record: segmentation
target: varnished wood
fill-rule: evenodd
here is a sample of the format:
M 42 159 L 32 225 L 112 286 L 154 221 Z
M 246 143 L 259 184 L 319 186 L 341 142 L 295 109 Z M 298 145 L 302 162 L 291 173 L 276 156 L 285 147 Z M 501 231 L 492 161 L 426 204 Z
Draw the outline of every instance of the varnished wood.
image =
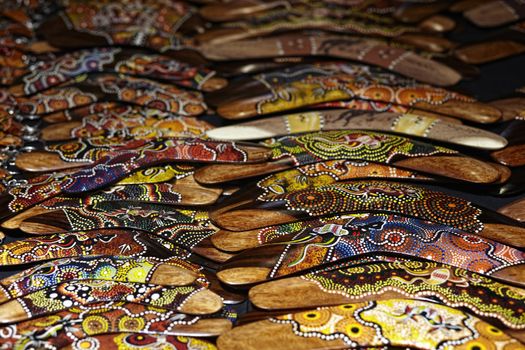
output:
M 520 17 L 510 6 L 506 5 L 504 0 L 494 0 L 492 1 L 488 1 L 475 7 L 469 9 L 464 12 L 465 17 L 475 24 L 481 27 L 494 27 L 513 22 L 520 19 Z M 521 4 L 522 8 L 523 4 Z
M 176 266 L 168 264 L 161 264 L 156 268 L 149 281 L 149 283 L 162 285 L 181 286 L 190 284 L 194 282 L 198 276 L 196 272 Z
M 457 58 L 466 63 L 471 64 L 482 64 L 494 61 L 525 52 L 525 45 L 515 41 L 509 40 L 502 40 L 498 41 L 490 41 L 469 45 L 456 49 L 454 53 Z
M 437 14 L 427 18 L 417 25 L 424 30 L 429 31 L 442 33 L 444 32 L 448 32 L 454 29 L 456 25 L 455 21 L 449 17 L 442 15 Z
M 514 201 L 498 209 L 498 212 L 519 221 L 524 222 L 525 222 L 525 199 L 521 198 Z M 213 240 L 213 235 L 212 237 L 212 242 Z
M 223 302 L 221 298 L 216 294 L 209 290 L 205 289 L 200 291 L 199 291 L 193 295 L 184 303 L 180 309 L 181 312 L 190 314 L 203 315 L 214 313 L 219 311 L 223 306 Z
M 68 122 L 63 122 L 59 124 L 45 127 L 41 130 L 41 139 L 44 141 L 60 141 L 72 139 L 71 134 L 72 130 L 83 125 L 81 121 L 70 121 Z
M 91 165 L 93 162 L 69 162 L 62 160 L 58 154 L 44 151 L 32 151 L 34 152 L 23 153 L 19 154 L 16 159 L 15 164 L 21 170 L 32 172 L 41 172 L 45 171 L 49 172 L 81 167 Z
M 499 109 L 502 113 L 502 121 L 506 121 L 519 118 L 525 118 L 525 98 L 519 97 L 509 98 L 497 100 L 488 103 Z
M 517 144 L 515 145 L 511 145 L 501 150 L 495 151 L 491 153 L 492 158 L 504 165 L 512 167 L 517 167 L 525 165 L 525 144 Z
M 226 230 L 221 229 L 211 236 L 211 240 L 214 245 L 218 248 L 230 252 L 237 252 L 258 246 L 260 244 L 258 240 L 257 233 L 260 231 L 256 229 L 252 230 L 242 231 L 238 232 Z
M 435 175 L 439 175 L 476 183 L 492 183 L 499 180 L 500 174 L 498 170 L 484 162 L 473 158 L 469 158 L 445 156 L 414 158 L 409 158 L 395 162 L 394 165 Z
M 342 294 L 326 292 L 321 289 L 316 282 L 306 280 L 299 277 L 292 277 L 283 279 L 272 281 L 257 285 L 251 288 L 249 292 L 249 299 L 256 307 L 269 310 L 284 309 L 292 309 L 309 308 L 321 306 L 327 306 L 348 303 L 373 301 L 378 300 L 386 300 L 394 298 L 405 298 L 408 296 L 392 291 L 387 291 L 381 294 L 369 295 L 365 293 L 358 297 L 354 297 L 350 298 Z M 302 297 L 298 298 L 299 294 Z
M 290 6 L 280 1 L 262 1 L 236 0 L 231 2 L 221 3 L 216 3 L 205 6 L 199 10 L 199 14 L 206 19 L 215 22 L 226 22 L 241 19 L 245 19 L 245 17 L 258 12 L 265 11 L 278 7 L 286 6 Z
M 385 44 L 371 39 L 356 40 L 355 38 L 340 36 L 314 36 L 282 35 L 266 39 L 252 40 L 241 40 L 224 45 L 203 44 L 198 48 L 204 56 L 213 60 L 225 61 L 233 59 L 252 59 L 285 56 L 328 55 L 335 58 L 350 59 L 358 59 L 362 56 L 362 52 L 367 52 L 373 47 Z M 390 66 L 394 71 L 421 81 L 441 86 L 453 85 L 461 79 L 461 75 L 449 67 L 407 51 L 403 60 L 397 63 L 394 67 Z M 326 42 L 339 42 L 342 46 L 323 49 Z M 290 46 L 296 41 L 302 43 L 284 51 L 283 46 L 285 42 Z

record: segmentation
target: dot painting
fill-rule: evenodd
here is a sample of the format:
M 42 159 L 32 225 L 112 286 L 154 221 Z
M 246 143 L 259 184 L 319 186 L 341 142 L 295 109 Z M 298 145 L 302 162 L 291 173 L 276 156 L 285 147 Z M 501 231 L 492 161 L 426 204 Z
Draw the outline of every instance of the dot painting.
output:
M 279 243 L 284 248 L 271 271 L 269 278 L 284 276 L 321 265 L 371 253 L 393 253 L 420 258 L 447 264 L 481 274 L 488 275 L 506 267 L 525 263 L 525 252 L 452 227 L 412 218 L 385 214 L 369 214 L 362 216 L 356 216 L 349 219 L 343 224 L 327 223 L 321 226 L 305 229 L 288 241 Z
M 429 302 L 399 299 L 364 303 L 347 304 L 331 307 L 325 307 L 303 312 L 270 318 L 269 322 L 278 324 L 291 325 L 290 331 L 298 337 L 312 337 L 327 341 L 338 339 L 348 346 L 355 347 L 383 346 L 387 345 L 409 347 L 415 347 L 428 350 L 457 349 L 472 350 L 476 349 L 491 348 L 494 342 L 498 343 L 498 349 L 517 349 L 521 344 L 516 340 L 511 338 L 499 329 L 475 317 L 458 310 Z
M 525 289 L 504 284 L 485 276 L 436 262 L 404 261 L 402 262 L 392 262 L 363 264 L 358 266 L 321 272 L 311 273 L 301 276 L 303 280 L 315 282 L 320 289 L 328 293 L 337 293 L 351 300 L 365 296 L 370 298 L 388 292 L 396 292 L 406 297 L 425 298 L 434 297 L 444 304 L 451 307 L 466 307 L 472 312 L 482 317 L 492 317 L 497 319 L 508 327 L 516 329 L 525 329 Z
M 367 181 L 350 181 L 321 186 L 273 196 L 268 201 L 282 204 L 286 209 L 298 215 L 316 216 L 329 215 L 354 211 L 366 212 L 373 211 L 406 214 L 422 219 L 454 227 L 472 233 L 480 232 L 484 227 L 479 217 L 483 212 L 470 202 L 458 197 L 454 197 L 441 192 L 431 190 L 420 186 L 393 182 Z M 264 197 L 260 200 L 265 201 Z
M 438 146 L 416 141 L 403 137 L 368 131 L 338 130 L 334 131 L 327 131 L 296 136 L 286 136 L 275 139 L 270 139 L 266 143 L 272 150 L 272 159 L 291 158 L 295 166 L 305 165 L 322 161 L 339 159 L 369 161 L 388 164 L 400 159 L 412 157 L 421 157 L 433 155 L 458 155 L 457 151 Z

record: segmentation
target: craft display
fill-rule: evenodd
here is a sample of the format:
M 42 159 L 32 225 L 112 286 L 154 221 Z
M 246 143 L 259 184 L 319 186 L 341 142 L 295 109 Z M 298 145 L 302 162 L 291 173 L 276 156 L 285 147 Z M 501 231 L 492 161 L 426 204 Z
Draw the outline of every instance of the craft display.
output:
M 367 161 L 401 167 L 436 175 L 469 182 L 482 183 L 490 183 L 498 180 L 500 172 L 491 165 L 472 157 L 466 156 L 453 149 L 426 143 L 395 135 L 369 131 L 364 131 L 348 129 L 288 136 L 284 136 L 276 139 L 269 139 L 264 142 L 271 150 L 272 154 L 269 161 L 249 168 L 229 165 L 203 167 L 196 172 L 195 177 L 198 182 L 209 184 L 219 183 L 262 175 L 322 161 L 342 159 Z
M 338 350 L 516 350 L 525 348 L 525 231 L 523 201 L 525 182 L 523 71 L 525 12 L 521 0 L 285 0 L 0 0 L 0 350 L 31 350 L 161 350 Z

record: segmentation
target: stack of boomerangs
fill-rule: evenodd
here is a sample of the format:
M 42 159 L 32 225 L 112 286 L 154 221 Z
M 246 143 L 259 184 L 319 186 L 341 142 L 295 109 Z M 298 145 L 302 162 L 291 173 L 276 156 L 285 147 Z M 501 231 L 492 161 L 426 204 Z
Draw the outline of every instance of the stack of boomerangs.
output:
M 525 349 L 525 105 L 522 84 L 491 95 L 501 98 L 485 102 L 468 92 L 468 80 L 488 91 L 482 64 L 508 58 L 519 59 L 525 50 L 525 5 L 519 0 L 472 1 L 256 0 L 0 0 L 0 349 L 61 349 L 314 350 L 321 349 L 508 350 Z M 468 42 L 459 42 L 462 31 L 473 32 Z

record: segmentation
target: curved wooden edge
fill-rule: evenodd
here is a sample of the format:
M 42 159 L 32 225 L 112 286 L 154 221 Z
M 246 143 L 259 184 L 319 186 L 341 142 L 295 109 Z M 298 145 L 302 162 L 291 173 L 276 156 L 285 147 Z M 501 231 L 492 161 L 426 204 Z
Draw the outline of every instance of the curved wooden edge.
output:
M 457 117 L 466 120 L 484 124 L 493 123 L 499 121 L 502 116 L 502 112 L 497 108 L 488 104 L 477 102 L 447 101 L 446 103 L 439 105 L 431 105 L 433 104 L 419 102 L 414 105 L 416 107 L 424 107 L 433 111 L 447 115 Z
M 69 121 L 47 126 L 42 129 L 40 137 L 42 141 L 63 141 L 71 139 L 75 137 L 71 134 L 73 129 L 81 126 L 83 122 L 79 121 Z
M 525 198 L 521 198 L 500 208 L 497 211 L 502 214 L 510 217 L 516 220 L 523 222 L 525 222 Z M 212 237 L 212 243 L 213 241 L 213 235 Z
M 451 18 L 441 14 L 437 14 L 427 18 L 418 24 L 418 27 L 428 32 L 443 33 L 451 31 L 455 28 L 456 22 Z
M 482 236 L 489 239 L 502 243 L 523 249 L 525 246 L 525 228 L 521 227 L 502 224 L 487 223 L 489 224 L 484 224 L 484 228 L 478 235 Z
M 505 281 L 519 285 L 521 288 L 525 287 L 525 267 L 524 263 L 519 265 L 516 265 L 504 268 L 495 272 L 490 275 L 493 277 L 498 278 Z
M 201 85 L 201 89 L 206 92 L 210 92 L 214 91 L 219 90 L 226 87 L 228 84 L 228 80 L 224 78 L 216 76 L 215 76 L 208 79 Z
M 347 303 L 364 302 L 368 301 L 383 300 L 394 298 L 407 298 L 407 296 L 391 291 L 373 295 L 368 295 L 364 293 L 360 296 L 349 297 L 340 293 L 331 293 L 323 291 L 317 283 L 298 277 L 290 277 L 256 285 L 249 290 L 249 299 L 256 307 L 267 310 L 291 309 L 304 308 L 313 308 L 323 306 L 329 306 Z
M 219 249 L 228 252 L 239 252 L 243 250 L 255 247 L 260 245 L 257 237 L 259 230 L 252 230 L 237 232 L 225 230 L 220 230 L 211 236 L 211 241 L 214 246 Z
M 499 179 L 494 183 L 498 184 L 502 184 L 508 181 L 512 175 L 512 171 L 507 167 L 498 163 L 488 162 L 486 163 L 493 167 L 498 171 L 500 175 Z
M 219 213 L 210 212 L 210 220 L 219 227 L 225 229 L 232 231 L 242 231 L 251 230 L 268 226 L 297 221 L 297 219 L 288 213 L 277 210 L 253 209 L 242 209 L 238 210 L 235 210 Z
M 302 337 L 296 336 L 292 329 L 292 325 L 271 322 L 267 320 L 263 320 L 235 327 L 230 331 L 220 336 L 217 340 L 217 345 L 220 350 L 268 350 L 273 349 L 288 350 L 309 349 L 307 350 L 320 349 L 332 350 L 343 349 L 348 349 L 348 344 L 344 343 L 341 339 L 327 340 L 315 337 Z
M 194 177 L 197 182 L 207 185 L 211 185 L 223 183 L 231 181 L 249 178 L 283 170 L 289 169 L 292 165 L 287 165 L 281 162 L 275 162 L 270 161 L 262 163 L 250 164 L 249 166 L 236 164 L 215 164 L 203 166 L 195 171 Z
M 15 299 L 14 299 L 0 305 L 0 324 L 5 324 L 27 320 L 30 316 L 26 312 L 21 304 Z
M 214 262 L 220 263 L 224 263 L 225 262 L 234 256 L 234 255 L 227 253 L 229 252 L 224 252 L 214 247 L 201 247 L 197 245 L 198 246 L 192 247 L 192 251 L 197 254 Z
M 494 27 L 513 22 L 519 19 L 510 6 L 504 6 L 501 1 L 488 1 L 477 6 L 470 8 L 463 13 L 465 17 L 473 23 L 478 26 L 487 28 Z
M 222 270 L 217 272 L 217 276 L 220 281 L 228 285 L 235 286 L 249 285 L 255 283 L 266 281 L 271 270 L 270 268 L 264 267 L 240 267 L 236 268 L 231 268 Z
M 50 210 L 42 214 L 36 215 L 26 219 L 20 223 L 19 228 L 23 232 L 28 234 L 39 235 L 46 235 L 59 233 L 63 233 L 72 230 L 71 226 L 63 210 L 60 209 L 56 210 Z
M 181 286 L 188 285 L 192 283 L 197 279 L 198 275 L 195 271 L 193 271 L 169 264 L 161 264 L 156 267 L 154 272 L 148 282 L 149 283 L 161 285 L 176 286 Z
M 437 175 L 473 183 L 486 184 L 494 183 L 499 180 L 500 174 L 497 169 L 482 161 L 470 157 L 460 156 L 428 156 L 430 157 L 409 158 L 394 162 L 394 165 L 417 171 L 425 172 L 433 175 Z
M 6 220 L 1 223 L 1 227 L 8 229 L 18 229 L 23 221 L 37 215 L 44 214 L 55 211 L 37 205 L 26 210 Z
M 406 33 L 401 35 L 394 38 L 395 41 L 405 44 L 411 45 L 418 48 L 428 51 L 432 52 L 441 53 L 447 52 L 452 49 L 457 45 L 449 40 L 445 38 L 433 35 L 429 35 L 416 33 Z
M 221 310 L 223 306 L 223 302 L 221 297 L 213 292 L 207 289 L 203 289 L 194 294 L 187 299 L 185 301 L 182 306 L 178 307 L 179 311 L 190 314 L 201 315 L 212 314 L 217 312 Z
M 489 104 L 499 109 L 502 113 L 502 120 L 507 121 L 518 118 L 518 117 L 525 116 L 525 98 L 521 97 L 515 97 L 513 98 L 508 98 L 490 101 Z
M 176 333 L 185 336 L 215 337 L 223 334 L 232 329 L 232 323 L 228 319 L 215 318 L 211 319 L 199 319 L 196 323 L 189 325 L 176 325 Z
M 58 154 L 44 151 L 33 151 L 35 152 L 21 153 L 16 157 L 15 164 L 19 169 L 30 172 L 49 172 L 81 167 L 93 164 L 92 162 L 67 162 L 61 159 Z
M 522 53 L 525 51 L 525 45 L 515 41 L 509 40 L 501 40 L 499 41 L 491 41 L 473 44 L 465 46 L 455 49 L 454 56 L 465 63 L 476 65 L 483 64 L 501 59 Z
M 525 144 L 519 144 L 517 145 L 511 145 L 501 150 L 491 152 L 491 157 L 498 162 L 504 165 L 512 167 L 517 167 L 525 165 Z
M 237 146 L 245 152 L 247 157 L 247 162 L 252 163 L 262 162 L 267 160 L 271 157 L 272 153 L 271 149 L 268 148 L 263 146 L 254 146 L 243 144 L 242 145 L 238 144 Z

